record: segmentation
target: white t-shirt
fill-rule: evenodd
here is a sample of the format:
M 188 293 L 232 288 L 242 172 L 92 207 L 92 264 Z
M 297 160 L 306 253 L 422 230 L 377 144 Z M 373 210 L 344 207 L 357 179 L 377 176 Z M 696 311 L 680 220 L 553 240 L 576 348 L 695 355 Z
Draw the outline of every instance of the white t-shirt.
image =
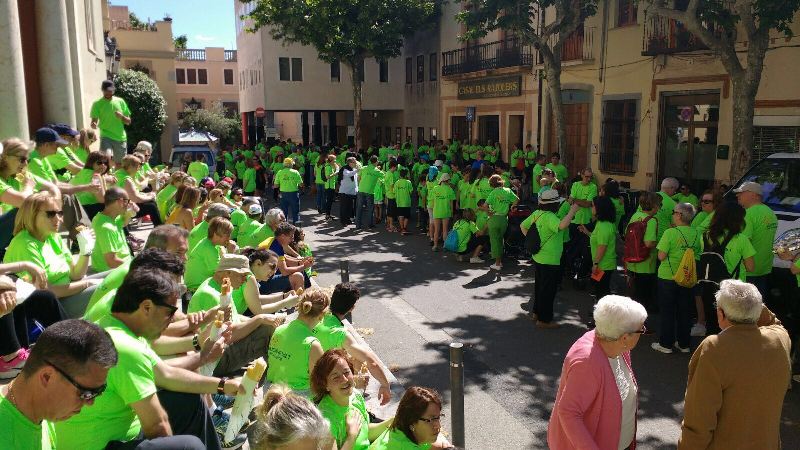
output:
M 621 424 L 619 446 L 619 450 L 624 450 L 631 444 L 635 436 L 637 399 L 637 387 L 632 379 L 632 375 L 628 366 L 622 357 L 619 356 L 615 358 L 608 358 L 609 363 L 615 378 L 616 383 L 620 393 L 622 405 Z
M 343 170 L 342 178 L 339 190 L 339 193 L 349 195 L 356 195 L 358 191 L 357 189 L 358 183 L 358 171 L 349 167 L 345 167 Z

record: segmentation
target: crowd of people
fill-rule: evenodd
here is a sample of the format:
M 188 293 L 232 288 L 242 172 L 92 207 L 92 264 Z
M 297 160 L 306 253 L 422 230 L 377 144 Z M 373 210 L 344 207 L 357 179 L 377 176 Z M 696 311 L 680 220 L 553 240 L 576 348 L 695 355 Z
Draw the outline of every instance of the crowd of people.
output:
M 658 340 L 650 346 L 659 353 L 689 352 L 691 336 L 707 336 L 692 356 L 680 448 L 733 448 L 744 430 L 752 448 L 776 448 L 781 406 L 790 375 L 789 336 L 768 306 L 773 241 L 778 224 L 774 213 L 761 202 L 761 186 L 749 181 L 734 189 L 738 202 L 724 202 L 720 191 L 706 190 L 699 198 L 673 178 L 663 180 L 660 192 L 640 192 L 634 206 L 624 198 L 617 180 L 598 181 L 591 168 L 581 169 L 573 180 L 556 152 L 548 156 L 514 145 L 507 165 L 499 144 L 442 143 L 376 145 L 360 150 L 279 142 L 270 147 L 220 149 L 212 171 L 205 156 L 189 157 L 178 167 L 151 166 L 152 144 L 139 141 L 129 153 L 124 126 L 135 119 L 110 82 L 102 83 L 103 96 L 91 108 L 91 128 L 79 131 L 66 124 L 49 124 L 37 130 L 32 143 L 15 138 L 2 140 L 0 167 L 0 378 L 10 381 L 0 389 L 0 423 L 10 431 L 0 436 L 0 447 L 32 449 L 239 449 L 252 433 L 254 448 L 419 449 L 451 447 L 441 433 L 442 398 L 434 389 L 412 386 L 405 390 L 394 417 L 379 421 L 366 408 L 363 390 L 368 379 L 377 381 L 379 402 L 390 402 L 390 383 L 376 355 L 344 325 L 360 296 L 359 287 L 347 282 L 325 290 L 315 284 L 316 261 L 300 225 L 301 196 L 313 194 L 317 213 L 329 221 L 338 202 L 340 225 L 364 232 L 381 225 L 402 240 L 415 233 L 428 237 L 431 252 L 450 251 L 462 262 L 485 265 L 500 272 L 511 257 L 527 254 L 535 265 L 535 287 L 528 313 L 539 329 L 556 329 L 555 299 L 564 279 L 591 280 L 595 306 L 584 317 L 590 330 L 573 345 L 566 357 L 548 434 L 550 448 L 634 448 L 638 391 L 629 353 L 643 334 L 649 334 L 647 315 L 659 312 Z M 260 383 L 265 393 L 252 421 L 229 433 L 231 405 L 247 395 L 241 375 L 259 357 L 267 363 Z M 621 260 L 629 290 L 627 298 L 611 293 Z M 130 230 L 147 222 L 154 226 L 144 241 Z M 800 274 L 797 255 L 782 254 L 795 261 L 791 272 Z M 754 382 L 763 388 L 757 398 L 749 394 Z M 757 430 L 745 422 L 757 414 Z M 706 255 L 719 256 L 717 266 Z

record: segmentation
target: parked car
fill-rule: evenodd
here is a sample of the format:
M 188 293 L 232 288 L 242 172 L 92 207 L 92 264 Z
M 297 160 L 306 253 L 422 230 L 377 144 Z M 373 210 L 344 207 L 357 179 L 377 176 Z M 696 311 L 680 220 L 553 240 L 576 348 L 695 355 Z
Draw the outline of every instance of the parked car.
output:
M 190 130 L 185 132 L 180 132 L 178 142 L 172 149 L 169 162 L 173 170 L 181 170 L 186 171 L 189 162 L 193 161 L 198 153 L 204 154 L 209 168 L 209 173 L 213 174 L 216 170 L 216 159 L 218 143 L 218 138 L 209 133 L 195 130 Z

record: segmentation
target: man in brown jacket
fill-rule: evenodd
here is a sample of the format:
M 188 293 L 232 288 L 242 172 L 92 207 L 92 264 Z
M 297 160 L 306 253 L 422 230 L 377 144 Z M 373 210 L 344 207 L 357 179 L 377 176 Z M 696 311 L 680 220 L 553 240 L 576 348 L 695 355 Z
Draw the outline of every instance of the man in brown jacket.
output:
M 735 280 L 724 280 L 716 294 L 718 322 L 723 332 L 707 337 L 693 354 L 690 362 L 681 437 L 677 448 L 687 450 L 710 449 L 764 450 L 780 448 L 780 419 L 784 397 L 790 382 L 790 340 L 787 332 L 771 312 L 764 306 L 759 292 L 754 285 Z

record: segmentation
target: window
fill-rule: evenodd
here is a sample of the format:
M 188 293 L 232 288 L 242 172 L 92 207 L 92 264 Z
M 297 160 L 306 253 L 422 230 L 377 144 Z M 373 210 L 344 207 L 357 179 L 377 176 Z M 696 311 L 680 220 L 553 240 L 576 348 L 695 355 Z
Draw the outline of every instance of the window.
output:
M 339 61 L 335 61 L 330 64 L 330 77 L 332 82 L 340 82 L 340 63 Z
M 290 63 L 289 58 L 283 57 L 279 57 L 279 80 L 284 81 L 290 81 Z
M 185 69 L 176 69 L 176 83 L 179 84 L 186 84 L 186 76 Z
M 430 128 L 430 141 L 433 142 L 437 140 L 438 139 L 437 128 Z
M 437 81 L 438 71 L 437 53 L 431 53 L 429 57 L 429 81 Z
M 198 84 L 208 84 L 207 73 L 207 69 L 198 69 Z
M 800 127 L 796 126 L 754 126 L 753 131 L 753 153 L 752 160 L 757 161 L 767 157 L 771 154 L 779 152 L 795 153 L 800 151 Z
M 385 142 L 387 143 L 391 142 L 391 127 L 385 127 Z
M 233 79 L 233 70 L 231 69 L 224 69 L 224 84 L 227 85 L 232 85 L 234 84 Z
M 424 55 L 421 55 L 417 56 L 417 82 L 420 83 L 424 81 Z
M 229 115 L 234 116 L 238 114 L 238 102 L 222 102 L 222 106 L 226 111 Z
M 395 143 L 401 143 L 401 127 L 395 127 Z
M 637 24 L 637 8 L 635 0 L 617 0 L 617 25 L 618 27 Z
M 378 61 L 379 67 L 379 82 L 385 83 L 388 82 L 388 72 L 389 68 L 388 65 L 388 61 L 384 60 L 380 60 Z
M 95 16 L 94 11 L 94 2 L 85 2 L 85 10 L 87 45 L 89 50 L 94 53 L 96 49 Z
M 408 142 L 412 141 L 412 128 L 410 127 L 406 127 L 406 131 L 405 140 L 404 142 Z
M 291 61 L 292 77 L 292 81 L 303 81 L 302 64 L 302 58 L 292 58 Z
M 600 156 L 600 165 L 602 170 L 609 172 L 635 173 L 636 163 L 636 149 L 638 112 L 637 111 L 637 100 L 629 100 L 616 100 L 604 102 L 603 126 L 602 135 L 602 148 Z
M 365 81 L 365 69 L 364 60 L 361 60 L 358 66 L 358 81 L 363 82 Z
M 405 61 L 405 80 L 406 84 L 411 84 L 413 80 L 412 63 L 412 59 L 411 57 L 407 57 Z
M 188 69 L 186 70 L 187 74 L 187 84 L 197 84 L 197 74 L 195 69 Z
M 423 144 L 424 140 L 424 127 L 418 127 L 417 130 L 417 144 L 418 146 Z

